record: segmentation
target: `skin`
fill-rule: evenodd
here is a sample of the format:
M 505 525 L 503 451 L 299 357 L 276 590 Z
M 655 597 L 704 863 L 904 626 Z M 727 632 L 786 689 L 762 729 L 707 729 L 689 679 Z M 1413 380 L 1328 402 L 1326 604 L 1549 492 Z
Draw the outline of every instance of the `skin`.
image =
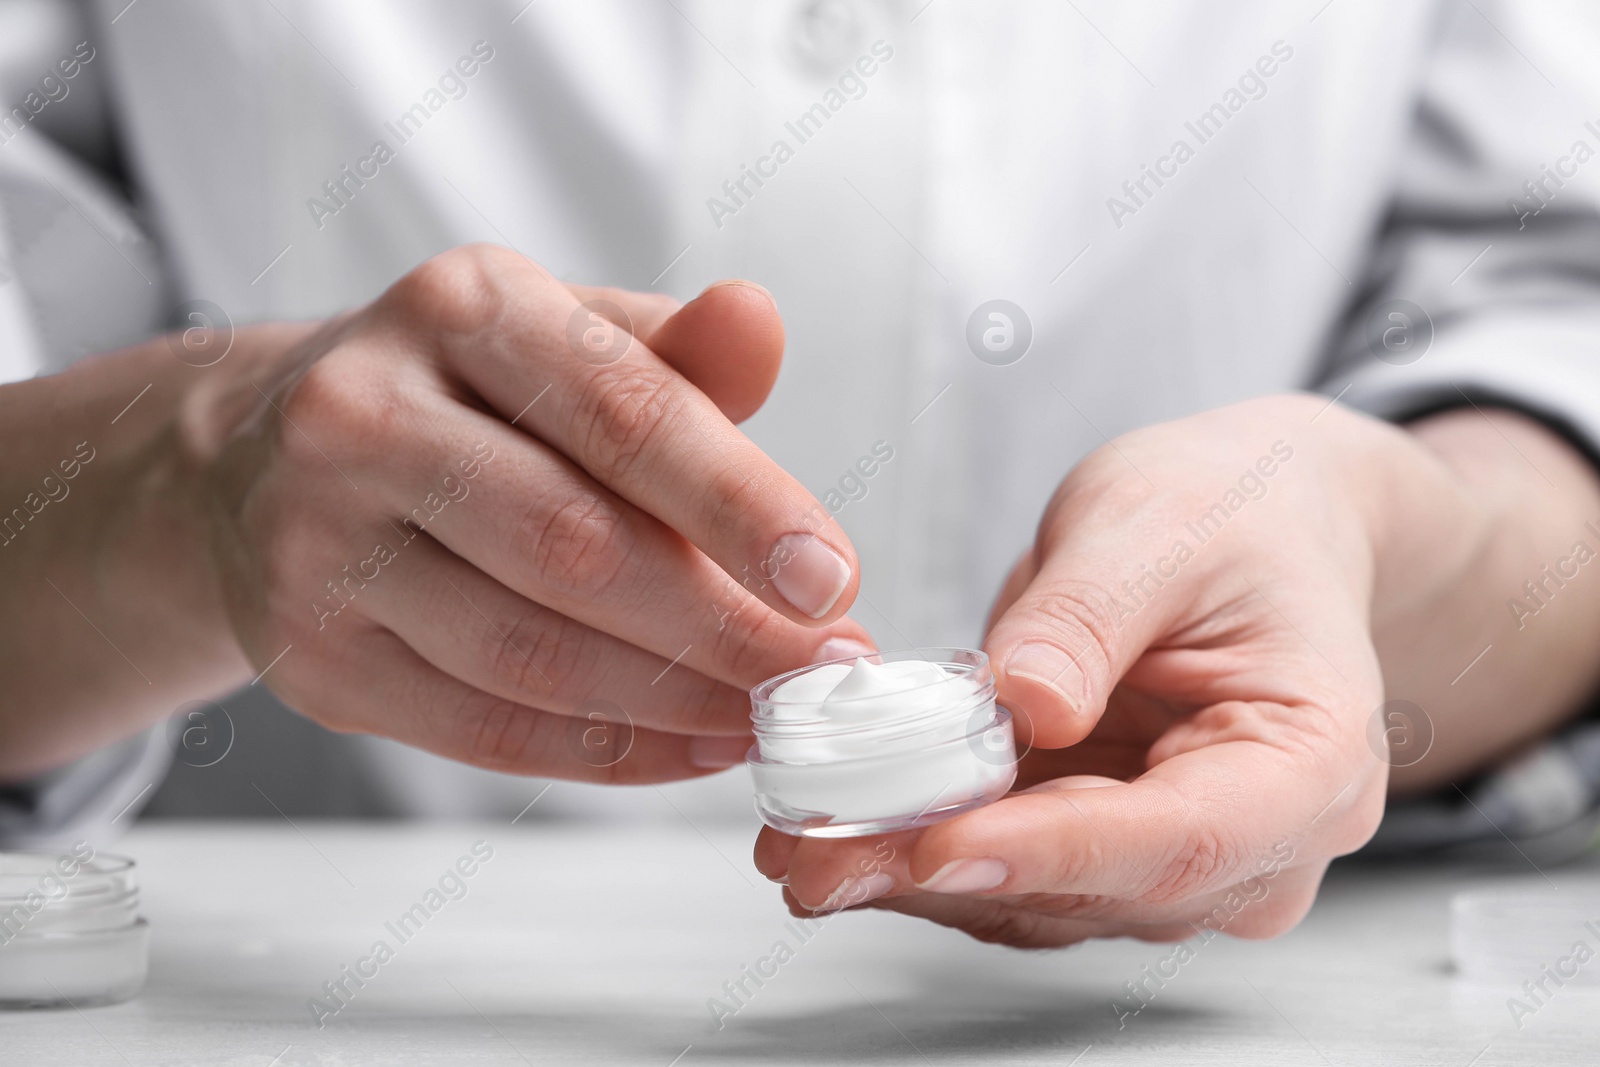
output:
M 0 422 L 8 433 L 0 500 L 23 505 L 31 493 L 59 495 L 0 544 L 0 577 L 8 608 L 0 622 L 0 780 L 33 776 L 164 719 L 182 702 L 225 692 L 257 676 L 300 712 L 335 730 L 377 733 L 497 771 L 594 781 L 649 782 L 697 776 L 739 762 L 749 744 L 747 688 L 781 670 L 866 648 L 864 631 L 844 616 L 858 583 L 854 550 L 823 507 L 734 427 L 764 402 L 782 359 L 783 327 L 768 293 L 748 283 L 720 283 L 683 307 L 663 297 L 565 286 L 514 252 L 480 245 L 445 253 L 414 270 L 371 305 L 324 323 L 262 325 L 226 335 L 182 334 L 83 362 L 67 373 L 0 388 Z M 803 567 L 772 547 L 791 533 L 837 559 L 838 593 L 820 614 L 784 598 Z M 568 343 L 579 302 L 598 298 L 622 308 L 621 358 L 599 366 Z M 68 481 L 59 465 L 83 442 L 93 454 Z M 421 506 L 420 533 L 403 524 Z
M 1583 568 L 1530 618 L 1509 608 L 1529 580 L 1595 537 L 1583 524 L 1600 520 L 1600 481 L 1585 458 L 1544 426 L 1509 411 L 1462 408 L 1399 429 L 1305 396 L 1264 398 L 1133 432 L 1091 455 L 1066 477 L 1044 515 L 1034 550 L 1018 564 L 997 601 L 984 647 L 998 667 L 999 702 L 1017 713 L 1019 737 L 1030 739 L 1015 792 L 992 805 L 914 832 L 852 840 L 799 839 L 764 830 L 754 856 L 797 915 L 864 904 L 924 917 L 988 941 L 1043 948 L 1116 935 L 1166 942 L 1189 938 L 1220 905 L 1228 934 L 1273 937 L 1293 927 L 1310 907 L 1330 859 L 1357 849 L 1375 831 L 1387 796 L 1450 786 L 1527 746 L 1573 716 L 1600 680 L 1600 580 Z M 1184 531 L 1281 440 L 1294 452 L 1222 528 L 1139 606 L 1121 586 L 1168 557 Z M 1379 709 L 1386 699 L 1409 699 L 1424 711 L 1403 730 L 1433 730 L 1425 757 L 1391 755 Z M 1065 655 L 1055 684 L 1017 670 L 1019 646 L 1040 640 Z

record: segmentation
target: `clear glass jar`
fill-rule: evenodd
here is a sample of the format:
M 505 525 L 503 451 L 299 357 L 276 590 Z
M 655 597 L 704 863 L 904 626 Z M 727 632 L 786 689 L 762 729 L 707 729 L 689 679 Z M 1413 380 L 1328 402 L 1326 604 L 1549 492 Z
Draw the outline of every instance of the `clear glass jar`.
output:
M 77 1007 L 110 1004 L 131 998 L 142 988 L 148 968 L 148 926 L 138 915 L 139 892 L 133 860 L 96 854 L 85 848 L 89 856 L 24 852 L 0 853 L 0 1008 Z
M 871 664 L 885 664 L 920 659 L 937 665 L 950 677 L 852 701 L 780 700 L 774 694 L 785 683 L 830 664 L 817 664 L 772 678 L 751 690 L 753 728 L 756 744 L 747 760 L 755 785 L 757 811 L 766 824 L 789 834 L 819 837 L 850 837 L 905 830 L 926 825 L 992 802 L 1007 793 L 1016 777 L 1016 755 L 1011 714 L 995 704 L 995 684 L 986 654 L 970 648 L 923 648 L 880 653 L 864 658 Z M 851 715 L 851 705 L 874 702 L 867 714 Z M 853 665 L 855 657 L 829 663 Z

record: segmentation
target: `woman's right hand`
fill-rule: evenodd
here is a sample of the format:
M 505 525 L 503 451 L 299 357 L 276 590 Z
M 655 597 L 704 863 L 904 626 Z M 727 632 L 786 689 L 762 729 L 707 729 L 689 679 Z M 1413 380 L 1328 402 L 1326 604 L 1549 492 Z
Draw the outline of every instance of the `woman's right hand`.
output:
M 844 615 L 858 584 L 853 547 L 816 499 L 734 427 L 764 402 L 782 359 L 783 327 L 769 294 L 752 284 L 719 283 L 682 308 L 666 297 L 564 286 L 515 252 L 478 245 L 449 252 L 416 268 L 374 303 L 317 331 L 279 381 L 246 385 L 251 414 L 221 444 L 213 465 L 213 544 L 235 633 L 258 670 L 290 648 L 266 679 L 288 703 L 333 729 L 384 734 L 453 758 L 502 771 L 588 780 L 643 782 L 682 778 L 738 763 L 749 743 L 747 689 L 767 676 L 812 661 L 829 641 L 866 639 Z
M 483 767 L 523 774 L 609 782 L 648 782 L 690 777 L 739 762 L 749 743 L 747 688 L 772 674 L 866 645 L 862 628 L 843 617 L 859 581 L 853 548 L 821 503 L 734 427 L 764 402 L 782 358 L 783 327 L 769 294 L 753 284 L 718 283 L 683 307 L 662 296 L 565 286 L 515 252 L 475 245 L 446 253 L 416 268 L 370 305 L 318 326 L 265 325 L 236 330 L 228 360 L 212 368 L 174 367 L 163 340 L 132 370 L 105 356 L 98 371 L 123 391 L 157 367 L 164 386 L 111 429 L 129 440 L 92 471 L 122 503 L 113 525 L 133 532 L 107 541 L 99 568 L 161 582 L 172 620 L 210 652 L 180 651 L 185 634 L 148 634 L 163 621 L 131 622 L 130 597 L 62 588 L 163 697 L 133 683 L 119 723 L 67 736 L 57 697 L 58 728 L 18 716 L 12 769 L 51 765 L 171 712 L 174 679 L 187 676 L 191 700 L 257 675 L 293 707 L 333 730 L 376 733 Z M 107 658 L 107 677 L 85 718 L 102 717 L 107 689 L 134 679 L 124 662 Z M 170 438 L 181 457 L 152 478 L 145 455 Z M 56 390 L 93 385 L 96 367 L 82 367 L 54 383 Z M 225 678 L 177 660 L 228 662 Z M 64 543 L 41 533 L 34 546 L 59 558 Z M 67 502 L 79 522 L 90 520 L 90 507 Z M 40 682 L 44 700 L 63 684 Z

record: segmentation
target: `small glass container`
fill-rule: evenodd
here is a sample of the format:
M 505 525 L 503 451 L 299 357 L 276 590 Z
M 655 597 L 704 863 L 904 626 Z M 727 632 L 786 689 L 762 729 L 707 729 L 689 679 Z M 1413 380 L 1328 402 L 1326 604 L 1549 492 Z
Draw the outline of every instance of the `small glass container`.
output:
M 781 686 L 805 674 L 835 665 L 854 666 L 857 658 L 835 660 L 789 672 L 765 681 L 751 691 L 755 744 L 747 760 L 755 785 L 757 811 L 766 824 L 788 834 L 838 838 L 902 831 L 936 822 L 991 802 L 1006 794 L 1015 780 L 1017 762 L 1011 713 L 995 705 L 995 683 L 986 654 L 970 648 L 922 648 L 880 653 L 861 658 L 876 666 L 919 659 L 938 666 L 948 677 L 855 699 L 774 699 Z
M 0 853 L 0 1008 L 86 1007 L 114 1003 L 132 998 L 144 985 L 148 961 L 148 926 L 138 915 L 138 884 L 132 859 L 95 854 L 83 845 L 88 856 L 24 852 Z

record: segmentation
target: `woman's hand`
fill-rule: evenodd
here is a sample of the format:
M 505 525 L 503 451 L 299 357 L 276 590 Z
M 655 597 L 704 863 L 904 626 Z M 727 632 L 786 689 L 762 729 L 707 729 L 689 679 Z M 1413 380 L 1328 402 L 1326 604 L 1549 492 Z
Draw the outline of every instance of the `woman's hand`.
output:
M 1568 555 L 1586 517 L 1600 517 L 1600 490 L 1584 459 L 1542 427 L 1509 413 L 1451 413 L 1406 432 L 1304 396 L 1262 399 L 1132 433 L 1096 452 L 1066 478 L 1044 515 L 1035 549 L 1017 565 L 998 601 L 985 645 L 1027 752 L 1016 792 L 989 807 L 888 839 L 894 855 L 865 888 L 850 876 L 883 839 L 799 840 L 764 830 L 755 853 L 760 870 L 779 881 L 797 914 L 846 898 L 929 918 L 985 939 L 1026 946 L 1064 945 L 1098 935 L 1183 940 L 1205 925 L 1244 937 L 1270 937 L 1291 928 L 1310 906 L 1329 860 L 1361 846 L 1378 825 L 1390 776 L 1384 694 L 1416 703 L 1434 736 L 1431 757 L 1404 770 L 1414 787 L 1447 782 L 1536 735 L 1572 711 L 1596 682 L 1594 657 L 1571 654 L 1600 640 L 1600 587 L 1571 595 L 1539 639 L 1520 639 L 1505 602 L 1551 553 Z M 1451 683 L 1481 649 L 1496 642 L 1467 687 Z
M 323 325 L 241 328 L 223 362 L 201 369 L 174 361 L 165 341 L 17 389 L 76 400 L 104 457 L 85 471 L 54 532 L 28 530 L 4 563 L 32 550 L 113 647 L 73 642 L 107 679 L 79 694 L 42 662 L 25 683 L 55 714 L 4 719 L 5 772 L 38 770 L 149 723 L 177 705 L 258 675 L 294 707 L 333 729 L 377 733 L 491 769 L 588 780 L 642 782 L 693 776 L 738 762 L 749 742 L 747 688 L 770 674 L 863 647 L 863 631 L 843 616 L 858 582 L 853 549 L 824 507 L 734 427 L 764 402 L 782 358 L 783 330 L 770 296 L 751 284 L 721 283 L 681 308 L 664 297 L 564 286 L 519 255 L 489 246 L 458 249 L 418 267 L 372 304 Z M 95 408 L 122 406 L 149 374 L 160 387 L 105 426 Z M 42 601 L 67 630 L 78 620 L 45 588 Z M 115 397 L 91 406 L 82 397 L 117 381 Z M 76 583 L 85 572 L 112 576 L 94 586 Z M 8 698 L 18 701 L 18 678 L 8 670 Z

